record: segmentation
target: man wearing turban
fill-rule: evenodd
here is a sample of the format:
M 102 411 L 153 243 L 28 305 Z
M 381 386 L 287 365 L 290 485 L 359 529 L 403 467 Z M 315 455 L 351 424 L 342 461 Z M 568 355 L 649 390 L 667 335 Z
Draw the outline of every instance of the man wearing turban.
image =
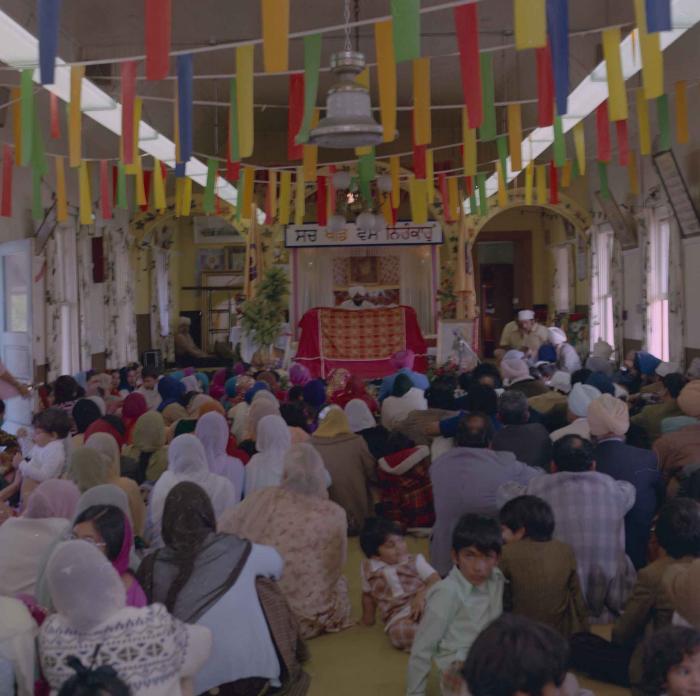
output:
M 577 435 L 586 439 L 590 439 L 590 430 L 587 418 L 588 408 L 591 402 L 595 399 L 601 396 L 601 392 L 596 388 L 590 385 L 578 383 L 573 386 L 568 397 L 568 409 L 567 418 L 569 422 L 567 426 L 554 431 L 550 436 L 554 442 L 568 435 Z
M 529 309 L 518 311 L 517 320 L 509 322 L 503 329 L 499 343 L 501 352 L 497 353 L 497 357 L 501 357 L 505 351 L 512 349 L 521 350 L 529 357 L 536 357 L 541 346 L 548 341 L 548 335 L 547 328 L 541 325 L 536 321 L 534 312 Z

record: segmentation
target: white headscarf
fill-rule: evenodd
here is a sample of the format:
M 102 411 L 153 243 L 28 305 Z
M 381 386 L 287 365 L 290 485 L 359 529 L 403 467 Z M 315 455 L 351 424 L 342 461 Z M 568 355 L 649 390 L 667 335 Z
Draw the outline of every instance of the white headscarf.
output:
M 245 491 L 246 495 L 258 489 L 270 486 L 277 486 L 281 483 L 285 456 L 291 445 L 291 437 L 288 426 L 279 415 L 267 415 L 260 420 L 257 430 L 256 448 L 258 452 L 252 457 L 245 470 Z
M 577 383 L 573 387 L 568 397 L 568 407 L 571 412 L 580 418 L 586 418 L 588 409 L 591 402 L 601 396 L 601 392 L 594 386 Z
M 35 646 L 35 638 L 38 632 L 38 627 L 25 605 L 19 600 L 8 597 L 0 597 L 0 615 L 3 619 L 0 623 L 0 658 L 12 663 L 18 690 L 18 696 L 33 696 L 34 692 Z
M 351 431 L 357 433 L 363 430 L 376 427 L 376 423 L 375 419 L 365 401 L 358 399 L 352 399 L 346 405 L 344 410 L 347 416 Z
M 225 418 L 219 412 L 208 412 L 198 420 L 195 430 L 195 434 L 201 441 L 206 454 L 210 472 L 227 478 L 233 485 L 239 500 L 242 495 L 244 475 L 244 465 L 239 459 L 229 456 L 226 451 L 229 437 L 229 429 Z
M 324 498 L 328 497 L 327 489 L 330 484 L 329 475 L 322 458 L 317 449 L 309 444 L 301 443 L 291 447 L 284 457 L 281 487 L 300 494 Z
M 279 408 L 280 403 L 276 396 L 271 392 L 266 389 L 261 389 L 255 393 L 251 401 L 251 405 L 259 401 L 267 400 L 274 404 Z
M 228 417 L 232 421 L 231 432 L 239 443 L 244 439 L 248 429 L 249 415 L 250 407 L 244 400 L 229 410 Z
M 232 483 L 228 479 L 210 472 L 206 454 L 202 443 L 194 434 L 183 434 L 173 440 L 168 449 L 168 470 L 162 474 L 154 486 L 149 503 L 149 520 L 151 524 L 151 544 L 157 547 L 162 546 L 161 531 L 162 517 L 166 498 L 173 487 L 183 481 L 191 481 L 202 487 L 210 498 L 217 519 L 227 508 L 235 506 L 238 501 L 237 493 Z
M 87 633 L 126 606 L 126 590 L 121 578 L 110 562 L 97 547 L 84 540 L 72 540 L 61 543 L 55 550 L 47 565 L 47 578 L 52 601 L 57 610 L 75 630 Z
M 423 390 L 412 386 L 402 397 L 392 396 L 387 397 L 382 403 L 381 416 L 382 424 L 386 429 L 391 429 L 406 418 L 413 411 L 427 410 L 428 406 Z
M 549 341 L 552 345 L 557 346 L 567 342 L 567 337 L 565 332 L 561 328 L 557 327 L 548 327 L 548 335 Z

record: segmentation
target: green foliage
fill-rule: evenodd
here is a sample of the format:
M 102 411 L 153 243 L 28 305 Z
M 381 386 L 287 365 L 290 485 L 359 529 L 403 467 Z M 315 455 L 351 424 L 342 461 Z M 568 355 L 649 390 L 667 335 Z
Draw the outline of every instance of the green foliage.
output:
M 253 338 L 254 342 L 261 346 L 269 346 L 274 342 L 278 335 L 283 322 L 288 292 L 288 282 L 286 274 L 281 268 L 273 267 L 266 271 L 258 287 L 256 296 L 243 304 L 241 310 L 242 314 L 241 323 L 243 330 Z

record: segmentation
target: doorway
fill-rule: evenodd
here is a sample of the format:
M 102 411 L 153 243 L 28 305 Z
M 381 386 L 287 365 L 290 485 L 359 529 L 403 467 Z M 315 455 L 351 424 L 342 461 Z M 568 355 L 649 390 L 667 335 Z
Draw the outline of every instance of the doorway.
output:
M 514 263 L 515 249 L 512 241 L 498 241 L 496 242 L 477 242 L 477 261 L 478 267 L 482 346 L 484 358 L 492 358 L 499 344 L 499 340 L 504 327 L 512 319 L 514 300 Z

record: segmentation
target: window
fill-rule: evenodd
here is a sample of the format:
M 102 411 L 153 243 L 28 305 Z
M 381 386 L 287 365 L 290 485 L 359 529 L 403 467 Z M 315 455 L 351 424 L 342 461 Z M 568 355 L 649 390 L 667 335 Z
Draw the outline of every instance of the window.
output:
M 607 342 L 615 349 L 613 301 L 611 282 L 614 237 L 612 229 L 608 227 L 602 227 L 594 234 L 593 243 L 595 247 L 595 266 L 591 283 L 592 301 L 594 315 L 598 317 L 598 322 L 592 322 L 590 334 L 591 348 L 599 339 Z
M 649 233 L 649 240 L 647 270 L 647 315 L 646 342 L 647 350 L 664 361 L 669 361 L 670 356 L 669 333 L 669 302 L 668 298 L 669 278 L 669 263 L 670 221 L 667 215 L 655 208 L 651 214 Z

